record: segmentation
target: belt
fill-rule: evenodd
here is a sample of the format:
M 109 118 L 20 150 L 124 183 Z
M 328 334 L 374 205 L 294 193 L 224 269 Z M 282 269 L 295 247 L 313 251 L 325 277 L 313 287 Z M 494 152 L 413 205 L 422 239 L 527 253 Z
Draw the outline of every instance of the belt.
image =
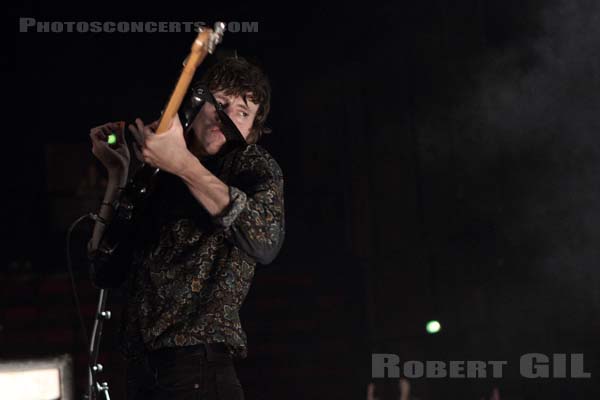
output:
M 148 359 L 156 361 L 174 359 L 183 356 L 201 356 L 210 360 L 217 356 L 221 358 L 224 356 L 229 356 L 229 352 L 227 347 L 224 343 L 218 342 L 220 343 L 210 343 L 179 347 L 171 347 L 163 348 L 149 352 L 148 355 Z

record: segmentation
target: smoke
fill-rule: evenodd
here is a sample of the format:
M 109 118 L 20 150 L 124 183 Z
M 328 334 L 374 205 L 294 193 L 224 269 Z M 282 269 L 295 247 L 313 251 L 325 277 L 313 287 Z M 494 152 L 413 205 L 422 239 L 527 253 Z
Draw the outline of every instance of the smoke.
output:
M 442 287 L 456 276 L 470 281 L 485 297 L 472 297 L 485 305 L 477 316 L 457 311 L 465 321 L 484 320 L 493 328 L 500 349 L 516 349 L 518 344 L 525 353 L 540 344 L 563 352 L 584 343 L 592 346 L 594 342 L 589 332 L 594 329 L 594 321 L 600 320 L 600 162 L 600 2 L 585 0 L 560 0 L 539 10 L 537 16 L 541 30 L 523 35 L 503 47 L 489 50 L 476 77 L 476 87 L 456 109 L 457 131 L 452 140 L 452 159 L 441 161 L 432 156 L 427 174 L 443 194 L 448 181 L 456 182 L 454 197 L 431 203 L 451 212 L 443 215 L 450 221 L 447 236 L 440 236 L 444 254 L 439 257 L 438 279 Z M 468 294 L 454 294 L 451 287 L 446 295 L 462 297 L 462 304 L 474 303 Z M 439 217 L 431 222 L 438 231 L 445 229 Z M 445 144 L 450 143 L 438 135 L 433 139 Z M 457 282 L 458 288 L 474 289 Z
M 543 130 L 549 133 L 557 130 L 575 132 L 577 137 L 589 139 L 588 135 L 598 128 L 598 114 L 600 79 L 600 3 L 587 0 L 566 0 L 542 11 L 543 34 L 530 43 L 522 43 L 490 57 L 491 64 L 482 74 L 483 91 L 481 100 L 491 126 L 506 132 L 506 145 L 529 144 L 540 140 L 536 135 L 523 137 L 526 132 Z M 520 132 L 522 135 L 512 135 L 508 132 Z M 599 141 L 591 140 L 594 145 Z
M 529 293 L 510 293 L 538 302 L 540 310 L 549 309 L 547 317 L 564 311 L 563 317 L 556 317 L 557 326 L 574 324 L 589 325 L 590 314 L 572 312 L 574 305 L 584 305 L 589 313 L 592 308 L 597 319 L 600 309 L 600 273 L 597 267 L 600 260 L 600 82 L 600 2 L 587 0 L 563 0 L 541 10 L 543 32 L 538 36 L 489 55 L 487 66 L 481 73 L 475 107 L 481 111 L 481 135 L 486 136 L 483 150 L 473 163 L 488 164 L 483 173 L 487 179 L 497 179 L 498 189 L 485 200 L 511 212 L 498 212 L 495 220 L 515 275 L 538 287 L 532 292 L 545 295 L 533 300 L 531 286 L 524 286 Z

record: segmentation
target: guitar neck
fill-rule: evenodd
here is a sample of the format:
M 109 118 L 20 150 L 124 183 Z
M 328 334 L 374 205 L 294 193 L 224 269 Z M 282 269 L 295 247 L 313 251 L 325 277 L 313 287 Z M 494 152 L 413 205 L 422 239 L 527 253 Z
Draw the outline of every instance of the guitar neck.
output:
M 203 61 L 207 54 L 212 52 L 215 45 L 220 42 L 224 27 L 224 23 L 217 23 L 215 26 L 215 31 L 207 30 L 200 32 L 193 44 L 186 62 L 175 87 L 160 119 L 156 130 L 156 134 L 161 134 L 168 130 L 172 120 L 176 115 L 182 103 L 197 68 Z
M 164 133 L 169 127 L 173 118 L 175 117 L 180 107 L 191 82 L 195 73 L 196 68 L 195 67 L 196 63 L 201 63 L 205 56 L 205 54 L 201 54 L 201 58 L 196 54 L 190 54 L 190 58 L 186 64 L 169 99 L 166 107 L 160 119 L 156 132 L 158 134 Z M 193 56 L 197 60 L 192 60 Z

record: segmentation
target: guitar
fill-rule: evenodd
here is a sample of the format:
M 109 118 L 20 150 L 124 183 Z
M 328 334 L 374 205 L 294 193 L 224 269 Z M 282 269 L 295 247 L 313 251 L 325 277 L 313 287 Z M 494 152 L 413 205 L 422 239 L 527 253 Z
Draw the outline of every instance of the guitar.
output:
M 177 113 L 180 113 L 184 131 L 189 129 L 193 120 L 204 103 L 209 102 L 214 105 L 222 125 L 222 130 L 227 140 L 225 148 L 229 151 L 247 144 L 237 128 L 207 88 L 201 85 L 190 86 L 196 70 L 208 54 L 212 54 L 216 46 L 221 42 L 225 26 L 223 22 L 216 22 L 214 29 L 201 29 L 191 47 L 190 53 L 184 62 L 184 66 L 176 85 L 161 116 L 155 133 L 159 135 L 167 131 L 170 123 Z M 102 270 L 114 259 L 121 242 L 131 234 L 136 223 L 148 198 L 154 189 L 157 176 L 161 170 L 144 163 L 130 179 L 118 198 L 113 204 L 114 209 L 113 218 L 106 227 L 97 249 L 88 254 L 93 275 Z M 102 288 L 90 346 L 90 363 L 88 392 L 86 398 L 95 399 L 102 394 L 108 400 L 108 385 L 98 383 L 96 374 L 102 371 L 102 367 L 98 362 L 99 343 L 101 337 L 103 320 L 110 318 L 110 312 L 103 311 L 106 300 L 106 292 Z
M 100 268 L 108 262 L 117 249 L 120 243 L 131 231 L 134 221 L 154 188 L 156 177 L 161 170 L 144 163 L 130 179 L 118 198 L 113 204 L 114 210 L 113 217 L 110 223 L 106 228 L 97 248 L 90 256 L 93 268 Z M 182 104 L 186 100 L 184 118 L 182 122 L 184 129 L 188 129 L 199 108 L 207 101 L 215 101 L 209 91 L 202 87 L 197 86 L 188 91 L 196 70 L 208 54 L 213 52 L 217 44 L 221 42 L 224 29 L 224 23 L 215 23 L 215 29 L 202 29 L 194 41 L 179 78 L 159 121 L 155 132 L 158 136 L 168 130 L 170 122 L 178 112 Z

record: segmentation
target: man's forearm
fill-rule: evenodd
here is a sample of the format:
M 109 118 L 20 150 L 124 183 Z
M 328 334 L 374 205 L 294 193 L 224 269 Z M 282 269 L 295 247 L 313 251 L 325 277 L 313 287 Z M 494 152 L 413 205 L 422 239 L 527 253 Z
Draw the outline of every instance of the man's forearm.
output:
M 188 187 L 193 196 L 200 202 L 211 216 L 216 216 L 223 212 L 230 203 L 229 187 L 204 167 L 198 159 L 193 154 L 189 153 L 182 164 L 183 166 L 177 174 Z
M 281 171 L 277 165 L 269 166 L 265 163 L 258 162 L 254 165 L 255 171 L 246 170 L 255 175 L 253 183 L 246 182 L 245 192 L 235 186 L 229 186 L 208 171 L 194 155 L 180 157 L 181 164 L 176 173 L 185 183 L 193 195 L 206 209 L 209 214 L 214 217 L 213 222 L 218 226 L 225 228 L 226 236 L 237 246 L 261 264 L 268 264 L 274 259 L 281 247 L 284 236 L 283 178 Z

